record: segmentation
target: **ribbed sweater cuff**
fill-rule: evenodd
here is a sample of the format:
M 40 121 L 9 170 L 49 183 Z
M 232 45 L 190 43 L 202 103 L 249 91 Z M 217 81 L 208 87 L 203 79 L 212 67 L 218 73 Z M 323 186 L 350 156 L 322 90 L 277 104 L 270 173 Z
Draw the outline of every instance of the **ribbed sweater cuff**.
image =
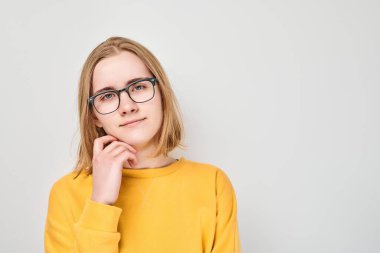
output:
M 118 207 L 96 202 L 90 199 L 87 199 L 81 215 L 77 223 L 78 226 L 83 227 L 89 229 L 102 231 L 109 232 L 117 232 L 117 227 L 120 216 L 122 209 Z

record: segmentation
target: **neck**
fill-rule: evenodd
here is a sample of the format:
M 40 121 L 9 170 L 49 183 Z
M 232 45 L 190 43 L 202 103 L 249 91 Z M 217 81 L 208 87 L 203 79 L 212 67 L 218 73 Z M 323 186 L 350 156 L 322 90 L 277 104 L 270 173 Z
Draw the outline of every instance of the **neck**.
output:
M 151 145 L 142 146 L 134 145 L 133 146 L 137 151 L 136 155 L 137 159 L 137 163 L 135 166 L 131 167 L 128 162 L 129 161 L 124 162 L 123 167 L 126 168 L 135 169 L 150 168 L 154 168 L 163 167 L 168 165 L 177 160 L 171 157 L 165 156 L 162 154 L 154 158 L 150 157 L 152 155 L 156 148 L 156 146 L 151 144 Z

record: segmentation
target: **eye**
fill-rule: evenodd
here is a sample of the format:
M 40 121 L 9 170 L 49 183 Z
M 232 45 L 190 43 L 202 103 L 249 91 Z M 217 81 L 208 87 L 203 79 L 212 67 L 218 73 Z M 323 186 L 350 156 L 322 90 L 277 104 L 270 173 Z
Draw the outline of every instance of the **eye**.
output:
M 135 84 L 130 87 L 130 91 L 133 92 L 138 92 L 149 89 L 149 87 L 150 83 L 146 81 L 142 81 L 140 82 Z
M 103 101 L 104 100 L 108 100 L 112 98 L 114 98 L 112 97 L 116 95 L 113 93 L 107 93 L 103 95 L 99 98 Z

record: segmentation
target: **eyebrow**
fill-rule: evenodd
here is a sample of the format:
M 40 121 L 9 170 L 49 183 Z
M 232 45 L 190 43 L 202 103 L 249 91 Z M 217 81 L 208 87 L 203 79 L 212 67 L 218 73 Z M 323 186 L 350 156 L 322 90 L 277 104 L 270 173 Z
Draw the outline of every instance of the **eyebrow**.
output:
M 96 91 L 94 94 L 95 95 L 103 91 L 108 90 L 115 90 L 115 87 L 113 86 L 109 85 L 107 86 L 102 88 Z M 150 78 L 148 77 L 138 77 L 136 78 L 131 79 L 126 83 L 127 85 L 135 81 L 146 78 Z

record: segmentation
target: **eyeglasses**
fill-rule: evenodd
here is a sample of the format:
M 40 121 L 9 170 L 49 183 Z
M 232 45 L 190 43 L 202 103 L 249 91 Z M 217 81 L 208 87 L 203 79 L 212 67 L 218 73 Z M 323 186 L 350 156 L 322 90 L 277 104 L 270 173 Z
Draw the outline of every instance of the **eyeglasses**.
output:
M 111 113 L 115 111 L 119 108 L 120 104 L 120 93 L 125 90 L 129 96 L 134 102 L 138 103 L 142 103 L 146 102 L 150 100 L 154 97 L 155 91 L 154 86 L 159 83 L 156 77 L 152 77 L 150 78 L 145 78 L 137 80 L 131 83 L 126 87 L 122 89 L 118 90 L 109 90 L 103 91 L 95 95 L 88 98 L 88 103 L 89 107 L 94 106 L 97 112 L 101 114 L 107 114 Z

